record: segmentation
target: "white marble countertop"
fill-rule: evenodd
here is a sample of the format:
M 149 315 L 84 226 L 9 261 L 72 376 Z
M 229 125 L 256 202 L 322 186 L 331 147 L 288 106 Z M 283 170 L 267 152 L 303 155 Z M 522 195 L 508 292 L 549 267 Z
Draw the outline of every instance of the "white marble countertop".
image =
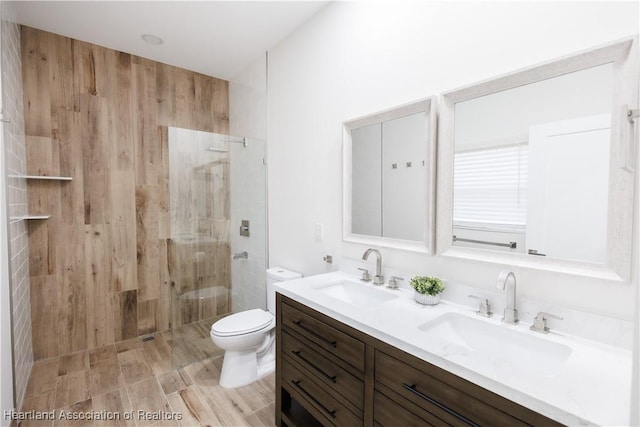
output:
M 348 325 L 502 396 L 557 421 L 570 426 L 581 425 L 629 426 L 632 358 L 631 351 L 551 331 L 548 335 L 529 331 L 529 324 L 507 325 L 502 323 L 500 314 L 488 319 L 476 315 L 472 309 L 445 301 L 436 306 L 424 306 L 414 302 L 412 293 L 404 289 L 392 290 L 361 282 L 354 276 L 341 272 L 333 272 L 275 284 L 278 292 Z M 447 313 L 455 313 L 552 343 L 562 344 L 571 348 L 571 353 L 561 367 L 553 372 L 538 372 L 534 369 L 528 372 L 510 369 L 507 363 L 478 358 L 471 352 L 453 352 L 436 339 L 430 339 L 429 332 L 421 331 L 418 326 Z M 366 307 L 357 307 L 328 296 L 314 289 L 320 285 L 350 280 L 364 287 L 374 288 L 378 291 L 392 293 L 399 297 Z

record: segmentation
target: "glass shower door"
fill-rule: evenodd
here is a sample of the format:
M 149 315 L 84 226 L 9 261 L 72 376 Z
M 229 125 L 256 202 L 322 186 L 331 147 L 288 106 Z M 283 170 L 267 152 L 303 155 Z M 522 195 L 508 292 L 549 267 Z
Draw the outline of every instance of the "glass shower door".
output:
M 168 254 L 171 298 L 171 332 L 168 340 L 172 349 L 173 366 L 181 366 L 220 355 L 222 351 L 213 344 L 209 332 L 212 324 L 240 307 L 246 307 L 245 303 L 255 306 L 258 302 L 251 291 L 244 289 L 255 271 L 265 267 L 266 229 L 264 143 L 256 140 L 177 128 L 169 128 L 169 188 L 171 237 L 168 242 Z M 241 234 L 242 219 L 249 222 Z M 255 161 L 259 155 L 259 164 Z

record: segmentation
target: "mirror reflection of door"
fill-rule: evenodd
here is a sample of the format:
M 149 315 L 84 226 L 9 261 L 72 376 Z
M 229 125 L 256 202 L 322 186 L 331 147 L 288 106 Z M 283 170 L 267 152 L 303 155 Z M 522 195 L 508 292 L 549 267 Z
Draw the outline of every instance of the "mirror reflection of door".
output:
M 611 110 L 613 94 L 613 65 L 609 63 L 456 103 L 454 177 L 453 245 L 601 263 L 606 262 L 608 191 L 609 179 Z
M 609 148 L 611 118 L 609 114 L 604 114 L 531 127 L 529 141 L 529 166 L 528 177 L 529 185 L 526 236 L 526 249 L 528 253 L 566 259 L 578 259 L 589 262 L 604 263 L 606 259 L 607 216 L 608 206 Z
M 425 198 L 427 181 L 425 141 L 427 137 L 426 118 L 425 113 L 418 113 L 351 130 L 352 147 L 352 232 L 357 234 L 415 241 L 423 241 L 426 210 Z

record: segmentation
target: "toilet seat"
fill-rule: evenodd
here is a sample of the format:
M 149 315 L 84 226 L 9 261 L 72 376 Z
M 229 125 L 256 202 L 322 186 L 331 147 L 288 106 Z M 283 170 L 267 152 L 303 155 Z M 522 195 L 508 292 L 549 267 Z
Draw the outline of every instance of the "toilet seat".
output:
M 270 313 L 261 309 L 252 309 L 230 315 L 214 323 L 211 328 L 211 333 L 221 337 L 234 336 L 247 334 L 267 328 L 273 324 L 274 320 L 274 316 Z

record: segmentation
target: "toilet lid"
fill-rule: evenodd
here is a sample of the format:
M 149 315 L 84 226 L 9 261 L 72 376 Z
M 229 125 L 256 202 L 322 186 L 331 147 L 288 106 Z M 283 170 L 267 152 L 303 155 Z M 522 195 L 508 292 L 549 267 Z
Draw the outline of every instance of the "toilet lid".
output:
M 261 309 L 252 309 L 230 315 L 214 323 L 211 328 L 212 333 L 221 336 L 241 335 L 257 331 L 265 328 L 271 324 L 274 318 L 272 314 Z

